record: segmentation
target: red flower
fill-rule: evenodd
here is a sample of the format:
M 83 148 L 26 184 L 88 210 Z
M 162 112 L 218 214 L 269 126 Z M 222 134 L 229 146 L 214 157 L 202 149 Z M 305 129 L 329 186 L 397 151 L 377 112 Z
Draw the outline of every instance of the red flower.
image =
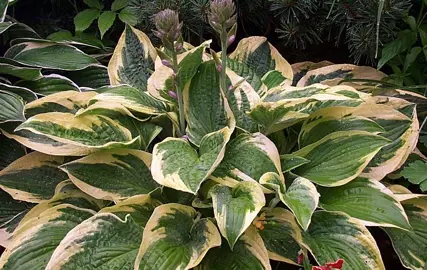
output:
M 341 270 L 343 266 L 344 260 L 342 259 L 338 259 L 337 261 L 330 263 L 326 263 L 325 266 L 314 266 L 313 265 L 312 270 L 334 270 L 336 269 Z
M 304 254 L 301 252 L 299 252 L 297 258 L 297 263 L 300 265 L 302 265 L 304 257 Z

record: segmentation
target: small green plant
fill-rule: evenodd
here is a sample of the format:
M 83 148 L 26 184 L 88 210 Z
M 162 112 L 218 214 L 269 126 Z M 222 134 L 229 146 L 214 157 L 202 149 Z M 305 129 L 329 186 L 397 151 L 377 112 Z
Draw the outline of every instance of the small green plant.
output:
M 146 34 L 129 25 L 125 29 L 106 68 L 94 57 L 74 46 L 87 47 L 82 43 L 21 38 L 14 41 L 0 61 L 0 74 L 4 79 L 0 86 L 0 202 L 0 224 L 5 250 L 0 259 L 0 268 L 6 270 L 47 269 L 155 269 L 164 270 L 187 269 L 272 269 L 272 260 L 309 269 L 380 270 L 385 268 L 378 246 L 368 227 L 379 227 L 387 233 L 403 265 L 410 269 L 424 269 L 426 260 L 427 202 L 424 195 L 413 193 L 387 178 L 401 167 L 416 148 L 419 134 L 417 107 L 411 100 L 425 102 L 425 97 L 401 90 L 392 93 L 396 96 L 374 94 L 372 85 L 359 83 L 358 79 L 380 80 L 386 75 L 373 68 L 344 64 L 316 63 L 298 63 L 291 66 L 265 38 L 256 36 L 243 39 L 231 54 L 226 50 L 234 41 L 237 29 L 233 0 L 216 0 L 211 2 L 208 17 L 222 44 L 220 53 L 210 49 L 211 40 L 194 47 L 182 39 L 182 24 L 176 11 L 164 10 L 156 15 L 154 33 L 164 45 L 156 49 Z M 13 31 L 13 26 L 0 22 L 9 31 Z

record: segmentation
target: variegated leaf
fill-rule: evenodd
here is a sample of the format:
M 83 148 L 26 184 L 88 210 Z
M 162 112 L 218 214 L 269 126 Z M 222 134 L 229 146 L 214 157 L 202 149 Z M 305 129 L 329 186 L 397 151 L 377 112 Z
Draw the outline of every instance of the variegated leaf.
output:
M 329 61 L 323 61 L 316 63 L 314 63 L 310 61 L 305 61 L 303 62 L 295 63 L 291 65 L 294 75 L 293 81 L 292 85 L 297 85 L 298 81 L 303 77 L 305 76 L 308 71 L 331 65 L 333 65 L 333 63 Z
M 293 154 L 310 160 L 310 162 L 295 169 L 294 173 L 320 185 L 330 187 L 343 185 L 356 178 L 365 168 L 375 155 L 379 152 L 381 148 L 391 142 L 386 138 L 363 131 L 339 131 L 328 135 L 322 139 L 301 149 Z
M 16 228 L 22 219 L 31 208 L 35 206 L 35 204 L 15 200 L 7 193 L 0 189 L 0 230 L 4 230 L 8 233 L 12 233 Z M 1 242 L 0 240 L 0 245 L 4 245 Z
M 50 199 L 54 194 L 56 185 L 62 181 L 68 179 L 67 175 L 58 168 L 64 161 L 64 157 L 51 156 L 37 152 L 33 152 L 16 160 L 0 172 L 0 187 L 11 195 L 15 199 L 30 202 L 39 202 Z
M 151 163 L 151 154 L 139 150 L 121 149 L 113 150 L 103 151 L 92 154 L 81 159 L 60 166 L 68 175 L 75 185 L 85 192 L 96 198 L 110 200 L 118 201 L 129 198 L 136 195 L 147 194 L 159 187 L 153 179 L 149 170 Z
M 68 78 L 74 82 L 80 87 L 88 87 L 94 89 L 110 85 L 107 67 L 102 65 L 94 64 L 84 69 L 76 71 L 70 71 L 64 72 L 64 76 Z
M 0 91 L 8 92 L 20 96 L 26 103 L 29 102 L 36 100 L 37 100 L 37 96 L 34 92 L 29 89 L 24 87 L 14 86 L 2 83 L 0 83 Z
M 233 186 L 242 181 L 247 181 L 258 182 L 263 175 L 268 172 L 273 172 L 279 174 L 283 182 L 284 179 L 283 174 L 281 173 L 279 153 L 273 142 L 272 142 L 264 135 L 260 133 L 253 134 L 241 134 L 231 140 L 227 146 L 223 160 L 213 173 L 210 178 L 224 185 L 233 187 Z
M 417 199 L 413 199 L 403 202 L 403 206 L 408 217 L 412 229 L 408 231 L 401 230 L 396 228 L 383 228 L 389 236 L 392 242 L 393 246 L 403 265 L 407 268 L 417 270 L 425 270 L 427 259 L 427 200 L 424 198 L 419 198 Z
M 67 155 L 82 156 L 101 149 L 110 149 L 120 147 L 128 147 L 140 142 L 140 137 L 133 138 L 131 132 L 117 122 L 107 117 L 101 116 L 91 116 L 93 115 L 75 117 L 72 113 L 51 112 L 49 113 L 39 114 L 32 117 L 18 127 L 15 131 L 28 131 L 33 134 L 41 135 L 38 141 L 30 134 L 26 133 L 22 136 L 27 136 L 27 140 L 20 140 L 21 143 L 28 147 L 44 153 L 49 153 L 55 155 Z M 61 149 L 61 152 L 54 151 L 58 144 L 67 145 L 67 149 Z M 46 142 L 45 138 L 49 138 L 51 142 Z
M 86 92 L 68 91 L 52 94 L 47 96 L 29 103 L 25 105 L 25 114 L 28 118 L 39 114 L 51 112 L 76 113 L 79 109 L 84 108 L 88 105 L 90 99 L 98 94 L 95 92 Z
M 386 187 L 377 181 L 359 177 L 348 183 L 339 187 L 329 188 L 319 187 L 320 199 L 320 206 L 327 211 L 340 211 L 360 220 L 367 226 L 373 226 L 394 227 L 405 230 L 411 230 L 408 219 L 401 204 Z
M 209 193 L 212 197 L 214 213 L 219 228 L 221 233 L 227 240 L 232 251 L 238 239 L 251 224 L 253 220 L 261 209 L 265 204 L 265 198 L 261 187 L 255 183 L 247 182 L 242 182 L 231 188 L 226 186 L 218 185 L 214 186 Z
M 137 195 L 120 202 L 114 206 L 103 208 L 99 213 L 112 213 L 121 218 L 124 219 L 130 214 L 134 221 L 144 228 L 146 225 L 149 219 L 156 207 L 162 204 L 161 202 L 154 198 L 150 195 Z
M 12 241 L 8 248 L 2 256 L 0 260 L 0 268 L 6 270 L 23 270 L 27 269 L 44 270 L 55 249 L 70 230 L 88 218 L 89 218 L 96 212 L 86 209 L 79 208 L 68 204 L 62 204 L 49 209 L 43 212 L 38 216 L 28 220 L 15 231 Z
M 14 121 L 21 121 L 19 122 L 25 121 L 24 110 L 24 102 L 22 98 L 16 94 L 11 93 L 6 91 L 0 90 L 0 107 L 2 108 L 0 111 L 0 123 L 2 123 Z
M 194 270 L 212 270 L 235 269 L 260 270 L 271 270 L 270 261 L 269 263 L 268 253 L 264 245 L 263 239 L 259 235 L 254 227 L 250 226 L 245 232 L 237 241 L 232 251 L 226 243 L 224 243 L 219 247 L 211 249 L 199 265 Z
M 292 170 L 298 167 L 308 163 L 310 162 L 310 160 L 291 154 L 285 154 L 280 156 L 281 166 L 282 172 L 287 172 Z
M 212 60 L 202 63 L 199 67 L 197 73 L 193 78 L 190 83 L 186 85 L 183 94 L 185 110 L 185 114 L 187 122 L 187 134 L 191 142 L 196 145 L 200 145 L 202 139 L 205 135 L 219 130 L 228 126 L 232 131 L 234 130 L 235 122 L 233 115 L 227 101 L 220 90 L 219 74 L 216 70 L 215 62 Z
M 287 191 L 284 183 L 276 173 L 267 173 L 261 178 L 260 183 L 269 188 L 274 190 L 279 198 L 294 214 L 298 222 L 303 229 L 307 230 L 310 224 L 312 215 L 318 206 L 320 194 L 317 191 L 316 187 L 307 179 L 301 177 L 295 178 Z
M 29 81 L 27 80 L 17 82 L 16 85 L 18 86 L 27 88 L 36 93 L 40 95 L 45 96 L 53 94 L 60 92 L 69 91 L 80 91 L 79 87 L 75 83 L 69 79 L 63 76 L 55 74 L 49 74 L 51 75 L 46 75 L 36 80 Z
M 380 80 L 385 77 L 385 74 L 372 67 L 351 65 L 352 64 L 337 64 L 335 65 L 330 65 L 308 71 L 305 76 L 300 79 L 297 84 L 298 87 L 307 86 L 316 83 L 321 83 L 327 85 L 333 86 L 337 84 L 344 79 L 361 79 Z M 356 88 L 363 88 L 363 84 L 351 83 L 343 83 L 352 86 Z
M 111 85 L 127 84 L 136 88 L 142 91 L 147 91 L 147 81 L 153 69 L 154 71 L 154 63 L 157 56 L 155 49 L 146 35 L 142 32 L 127 24 L 125 29 L 117 44 L 108 66 L 108 69 Z
M 87 267 L 94 269 L 104 270 L 111 269 L 131 269 L 134 264 L 142 236 L 142 229 L 129 215 L 123 220 L 111 213 L 97 214 L 81 223 L 72 229 L 65 237 L 56 248 L 51 257 L 45 269 L 47 270 L 76 269 Z
M 4 57 L 9 58 L 25 65 L 50 69 L 69 70 L 78 70 L 83 69 L 93 64 L 99 63 L 95 59 L 72 46 L 58 43 L 43 41 L 45 42 L 25 42 L 14 45 L 5 53 Z
M 151 169 L 154 180 L 160 184 L 174 189 L 196 194 L 199 189 L 202 182 L 206 180 L 220 163 L 224 156 L 226 145 L 230 139 L 231 133 L 229 128 L 226 127 L 218 131 L 205 135 L 201 141 L 198 153 L 185 139 L 169 138 L 155 145 L 153 151 L 153 159 Z
M 212 221 L 206 218 L 200 219 L 197 213 L 192 207 L 175 204 L 165 204 L 156 208 L 145 228 L 141 244 L 135 264 L 135 269 L 144 270 L 154 269 L 159 270 L 177 269 L 182 270 L 190 269 L 198 265 L 209 250 L 221 244 L 221 237 L 216 227 Z
M 27 154 L 25 147 L 20 144 L 16 141 L 8 138 L 0 133 L 0 171 L 2 170 L 14 161 L 22 157 Z
M 342 269 L 345 270 L 385 270 L 380 252 L 374 239 L 370 233 L 362 223 L 341 212 L 333 212 L 319 211 L 314 213 L 311 224 L 307 231 L 302 233 L 302 244 L 309 250 L 320 265 L 323 265 L 328 262 L 333 262 L 339 259 L 343 259 L 345 263 Z
M 254 73 L 260 79 L 264 77 L 269 71 L 275 70 L 279 72 L 282 78 L 280 84 L 291 84 L 293 79 L 293 74 L 291 66 L 267 40 L 265 37 L 250 37 L 241 40 L 236 49 L 229 57 L 232 61 L 230 61 L 229 67 L 241 77 L 245 77 L 248 72 L 246 69 L 252 70 L 248 73 Z M 239 64 L 235 65 L 233 61 L 240 62 L 244 65 L 243 69 L 239 68 Z M 254 86 L 254 89 L 261 95 L 263 95 L 262 90 Z
M 268 251 L 268 255 L 270 259 L 285 262 L 291 264 L 298 265 L 298 255 L 301 248 L 300 244 L 302 241 L 301 230 L 296 221 L 293 213 L 283 208 L 275 208 L 269 209 L 261 213 L 261 215 L 253 222 L 258 229 L 258 232 L 262 238 Z

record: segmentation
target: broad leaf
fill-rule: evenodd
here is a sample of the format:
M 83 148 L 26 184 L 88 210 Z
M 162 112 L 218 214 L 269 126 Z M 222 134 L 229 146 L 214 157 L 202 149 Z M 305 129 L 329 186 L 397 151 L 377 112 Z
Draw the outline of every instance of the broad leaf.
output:
M 196 151 L 185 139 L 169 138 L 155 145 L 153 151 L 153 159 L 151 169 L 154 180 L 160 184 L 174 189 L 196 194 L 200 187 L 202 182 L 206 180 L 220 163 L 224 156 L 226 143 L 230 140 L 231 133 L 229 128 L 226 127 L 218 131 L 208 134 L 201 140 L 199 151 Z
M 17 142 L 17 141 L 9 139 L 3 135 L 1 133 L 0 135 L 0 171 L 2 170 L 14 161 L 20 158 L 25 155 L 26 155 L 26 151 L 25 147 Z
M 94 64 L 84 69 L 76 71 L 68 71 L 63 74 L 66 77 L 70 79 L 74 82 L 81 87 L 87 87 L 95 89 L 98 88 L 109 85 L 110 84 L 107 67 L 102 65 L 98 65 Z
M 26 102 L 30 102 L 35 100 L 37 99 L 37 95 L 34 92 L 27 88 L 23 87 L 7 85 L 7 84 L 0 83 L 0 91 L 3 92 L 7 92 L 18 95 L 19 96 Z
M 102 39 L 104 35 L 113 25 L 116 17 L 116 13 L 112 11 L 105 11 L 99 16 L 98 23 L 98 27 L 100 31 L 101 35 L 101 39 Z
M 401 173 L 410 182 L 414 184 L 420 185 L 420 188 L 422 192 L 427 191 L 427 163 L 426 163 L 422 161 L 418 160 L 411 163 L 406 167 L 405 167 Z
M 384 47 L 382 50 L 382 56 L 378 64 L 378 70 L 382 67 L 393 58 L 400 53 L 408 49 L 416 42 L 417 38 L 417 34 L 408 29 L 403 30 L 405 31 L 401 31 L 396 39 L 389 43 L 384 45 Z
M 307 230 L 310 224 L 312 215 L 318 205 L 320 195 L 317 191 L 316 187 L 307 179 L 300 177 L 295 179 L 287 190 L 284 183 L 276 173 L 267 173 L 261 178 L 260 183 L 276 192 L 278 197 L 294 214 L 298 222 L 303 229 Z
M 78 269 L 90 262 L 90 267 L 96 269 L 104 270 L 111 269 L 132 269 L 142 237 L 142 228 L 128 216 L 124 221 L 112 213 L 97 214 L 81 223 L 69 232 L 57 247 L 53 253 L 49 262 L 46 267 L 46 270 L 63 269 Z
M 47 42 L 25 42 L 13 46 L 5 53 L 5 57 L 10 58 L 22 64 L 31 66 L 51 69 L 68 70 L 78 70 L 83 69 L 93 64 L 99 63 L 95 59 L 90 56 L 85 54 L 75 47 L 63 44 Z
M 86 9 L 79 13 L 74 17 L 74 21 L 75 27 L 76 32 L 82 32 L 88 28 L 89 28 L 93 21 L 97 19 L 100 15 L 100 11 L 96 9 Z
M 281 167 L 281 168 L 283 172 L 287 172 L 292 170 L 298 167 L 308 163 L 310 162 L 310 160 L 291 154 L 280 155 Z
M 21 143 L 40 152 L 58 155 L 71 155 L 80 156 L 85 155 L 100 149 L 107 149 L 130 146 L 139 141 L 139 137 L 133 138 L 129 130 L 110 118 L 102 116 L 91 116 L 93 115 L 75 117 L 73 114 L 67 113 L 53 112 L 35 115 L 19 126 L 15 131 L 28 131 L 40 135 L 39 141 L 34 139 L 31 134 L 26 133 L 25 135 L 32 140 L 20 140 Z M 53 151 L 57 143 L 69 145 L 66 149 L 62 149 L 62 153 Z M 49 143 L 45 143 L 45 137 L 54 141 Z
M 151 164 L 151 154 L 137 150 L 119 149 L 94 153 L 81 159 L 60 166 L 68 175 L 75 185 L 85 192 L 96 198 L 118 201 L 140 194 L 147 194 L 159 187 L 153 179 L 149 168 Z
M 408 219 L 401 205 L 387 188 L 376 180 L 371 180 L 364 178 L 357 178 L 352 181 L 342 186 L 333 188 L 327 188 L 319 187 L 320 199 L 320 206 L 327 211 L 340 211 L 360 220 L 367 226 L 372 226 L 395 227 L 406 230 L 411 230 Z
M 28 220 L 15 231 L 12 241 L 7 250 L 2 256 L 0 262 L 0 268 L 6 270 L 23 270 L 27 269 L 42 270 L 47 266 L 49 259 L 54 258 L 53 254 L 55 249 L 66 235 L 71 230 L 86 219 L 91 217 L 96 212 L 86 209 L 81 209 L 67 204 L 63 204 L 49 209 L 45 211 L 38 216 Z
M 30 81 L 20 81 L 15 85 L 27 88 L 40 95 L 45 96 L 65 91 L 80 91 L 79 87 L 75 83 L 69 79 L 63 76 L 55 74 L 50 74 L 52 75 L 47 75 L 40 78 L 36 80 Z
M 24 104 L 23 99 L 19 96 L 15 94 L 1 90 L 0 91 L 0 107 L 2 108 L 0 111 L 0 123 L 3 123 L 13 121 L 21 121 L 19 122 L 25 121 L 24 110 Z
M 259 234 L 260 234 L 268 251 L 268 255 L 271 260 L 275 260 L 297 265 L 298 263 L 298 254 L 301 249 L 300 242 L 302 241 L 301 230 L 297 223 L 293 214 L 289 211 L 282 208 L 273 208 L 261 213 L 261 215 L 254 222 L 255 226 L 257 226 Z
M 233 189 L 226 186 L 216 185 L 211 189 L 210 194 L 212 197 L 214 213 L 219 228 L 221 233 L 227 240 L 232 251 L 238 239 L 251 224 L 253 219 L 257 216 L 258 213 L 265 204 L 265 198 L 261 187 L 255 183 L 245 182 L 237 184 Z
M 0 189 L 0 229 L 5 229 L 7 233 L 12 233 L 15 229 L 19 223 L 26 214 L 35 204 L 15 200 L 7 193 Z
M 151 74 L 150 71 L 154 69 L 154 63 L 157 55 L 155 49 L 146 35 L 142 32 L 128 25 L 120 38 L 109 63 L 108 68 L 111 85 L 128 84 L 142 91 L 147 91 L 147 80 Z
M 294 170 L 295 174 L 308 179 L 322 186 L 339 186 L 349 182 L 358 176 L 382 147 L 389 143 L 389 139 L 363 131 L 340 131 L 328 135 L 322 139 L 301 149 L 293 154 L 310 160 L 310 162 L 299 167 Z
M 199 264 L 207 252 L 212 248 L 221 245 L 221 237 L 216 227 L 213 222 L 206 218 L 200 219 L 194 209 L 190 207 L 177 204 L 165 204 L 156 208 L 145 228 L 142 241 L 135 264 L 135 269 L 144 270 L 156 269 L 160 270 L 177 269 L 190 269 Z
M 320 265 L 323 265 L 328 262 L 333 262 L 339 259 L 343 259 L 345 263 L 343 270 L 369 270 L 374 269 L 381 270 L 385 270 L 382 260 L 380 252 L 374 239 L 370 233 L 362 223 L 356 220 L 351 218 L 347 215 L 339 212 L 333 212 L 319 211 L 314 213 L 311 224 L 307 232 L 302 232 L 302 237 L 303 245 L 309 250 Z
M 23 67 L 23 66 L 10 63 L 1 63 L 4 61 L 0 61 L 0 74 L 4 74 L 16 77 L 21 79 L 28 80 L 32 80 L 40 78 L 42 76 L 40 68 Z
M 427 258 L 427 253 L 425 252 L 427 249 L 427 201 L 424 199 L 412 199 L 403 203 L 404 208 L 408 216 L 409 222 L 413 229 L 409 231 L 400 230 L 395 228 L 384 228 L 384 229 L 391 239 L 393 246 L 403 265 L 407 268 L 419 270 L 425 269 Z
M 137 195 L 120 202 L 114 206 L 103 208 L 99 213 L 112 213 L 119 217 L 123 219 L 130 214 L 133 220 L 141 226 L 145 227 L 150 217 L 157 206 L 161 205 L 161 202 L 153 198 L 149 195 Z
M 211 60 L 200 65 L 197 73 L 186 87 L 183 93 L 186 121 L 187 119 L 187 134 L 191 142 L 196 145 L 200 145 L 202 139 L 205 135 L 219 130 L 229 125 L 232 131 L 234 128 L 234 118 L 226 100 L 220 90 L 219 74 L 216 70 L 215 62 Z
M 271 270 L 268 254 L 262 239 L 253 226 L 250 226 L 245 232 L 237 241 L 232 251 L 230 249 L 228 245 L 224 243 L 219 247 L 211 249 L 199 265 L 194 270 L 212 270 L 235 269 L 260 270 Z
M 65 162 L 63 157 L 51 156 L 36 152 L 33 152 L 16 160 L 0 172 L 0 187 L 11 195 L 15 199 L 30 202 L 39 202 L 50 199 L 54 194 L 56 185 L 62 181 L 68 179 L 67 175 L 57 167 Z
M 223 160 L 211 176 L 212 179 L 224 185 L 233 186 L 242 181 L 249 181 L 258 182 L 263 175 L 268 172 L 273 172 L 279 174 L 283 181 L 284 179 L 281 173 L 279 153 L 273 142 L 272 142 L 264 135 L 260 133 L 256 133 L 254 134 L 242 134 L 231 140 L 227 146 Z

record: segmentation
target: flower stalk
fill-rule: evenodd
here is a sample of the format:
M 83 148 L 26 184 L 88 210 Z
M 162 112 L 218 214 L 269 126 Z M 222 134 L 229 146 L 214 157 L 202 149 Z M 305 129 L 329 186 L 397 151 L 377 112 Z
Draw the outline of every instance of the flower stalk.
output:
M 233 0 L 212 0 L 210 7 L 210 11 L 208 15 L 209 22 L 213 29 L 219 34 L 221 42 L 221 68 L 217 67 L 217 69 L 220 74 L 220 82 L 221 90 L 225 93 L 227 89 L 227 79 L 226 75 L 227 59 L 227 48 L 234 42 L 236 34 L 237 27 L 236 20 L 236 9 Z
M 179 120 L 178 136 L 184 136 L 186 126 L 184 113 L 183 94 L 183 88 L 182 90 L 178 79 L 179 73 L 178 75 L 179 70 L 178 55 L 182 49 L 183 44 L 181 31 L 183 23 L 179 21 L 179 16 L 177 12 L 169 9 L 166 9 L 156 14 L 154 19 L 155 21 L 156 28 L 153 32 L 162 42 L 165 48 L 169 53 L 169 54 L 157 49 L 158 55 L 162 59 L 162 64 L 172 69 L 173 71 L 173 88 L 175 89 L 170 90 L 168 94 L 173 98 L 178 100 Z

